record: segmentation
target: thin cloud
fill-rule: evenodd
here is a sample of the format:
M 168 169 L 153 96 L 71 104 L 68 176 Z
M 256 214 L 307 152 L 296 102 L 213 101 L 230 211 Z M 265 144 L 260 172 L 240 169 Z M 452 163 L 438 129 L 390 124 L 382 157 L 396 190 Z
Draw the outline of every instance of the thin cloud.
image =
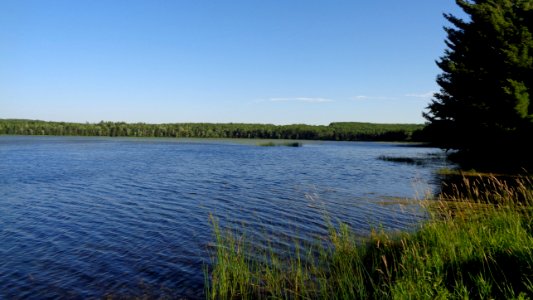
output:
M 422 93 L 413 93 L 407 94 L 404 96 L 408 97 L 423 98 L 432 98 L 433 96 L 436 92 L 434 91 L 428 91 L 430 92 Z
M 394 100 L 398 99 L 396 97 L 378 96 L 371 96 L 363 95 L 359 95 L 352 98 L 355 100 Z
M 283 98 L 279 97 L 281 98 L 271 98 L 267 100 L 270 102 L 296 102 L 315 103 L 320 103 L 333 102 L 333 100 L 331 99 L 325 98 L 321 98 L 301 97 L 289 97 Z

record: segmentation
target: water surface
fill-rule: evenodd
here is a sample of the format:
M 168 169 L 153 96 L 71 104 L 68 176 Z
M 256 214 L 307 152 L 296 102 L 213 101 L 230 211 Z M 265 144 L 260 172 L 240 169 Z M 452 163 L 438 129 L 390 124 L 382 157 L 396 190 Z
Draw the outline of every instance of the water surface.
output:
M 427 165 L 401 164 L 376 159 L 381 155 L 419 157 L 441 153 L 439 149 L 407 147 L 389 143 L 341 142 L 304 142 L 303 147 L 258 147 L 258 141 L 56 137 L 32 137 L 0 136 L 0 298 L 99 298 L 109 294 L 128 297 L 138 295 L 164 295 L 177 298 L 203 298 L 203 265 L 209 262 L 208 251 L 212 236 L 209 220 L 210 213 L 219 218 L 223 226 L 235 224 L 246 229 L 250 235 L 262 238 L 268 234 L 283 243 L 295 238 L 306 240 L 328 233 L 323 219 L 325 214 L 348 223 L 358 232 L 365 235 L 371 227 L 381 226 L 387 229 L 411 229 L 425 214 L 416 205 L 406 205 L 397 198 L 421 198 L 425 192 L 438 188 L 433 172 L 445 162 Z

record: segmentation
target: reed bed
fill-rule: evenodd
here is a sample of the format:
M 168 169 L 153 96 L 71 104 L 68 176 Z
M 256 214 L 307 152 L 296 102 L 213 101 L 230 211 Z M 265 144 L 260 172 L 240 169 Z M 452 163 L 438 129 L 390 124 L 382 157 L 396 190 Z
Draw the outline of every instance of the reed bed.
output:
M 326 241 L 318 240 L 314 243 L 295 242 L 292 248 L 285 251 L 276 251 L 267 245 L 259 246 L 245 236 L 221 228 L 216 218 L 211 218 L 215 239 L 211 266 L 206 268 L 206 296 L 211 299 L 449 299 L 482 298 L 528 299 L 533 296 L 533 192 L 531 179 L 526 177 L 518 178 L 511 184 L 493 177 L 488 180 L 485 176 L 483 180 L 465 177 L 462 188 L 457 187 L 454 193 L 442 195 L 437 199 L 428 199 L 421 202 L 431 216 L 413 233 L 390 233 L 375 229 L 363 240 L 354 234 L 348 225 L 330 222 L 329 236 Z

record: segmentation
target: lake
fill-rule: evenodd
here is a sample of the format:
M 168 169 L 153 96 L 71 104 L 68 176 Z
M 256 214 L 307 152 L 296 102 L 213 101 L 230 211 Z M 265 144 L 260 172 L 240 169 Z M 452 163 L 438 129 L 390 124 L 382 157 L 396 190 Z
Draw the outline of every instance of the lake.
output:
M 370 229 L 379 227 L 388 230 L 412 230 L 426 215 L 415 202 L 404 199 L 419 199 L 439 189 L 439 180 L 435 173 L 436 169 L 446 166 L 440 149 L 407 146 L 403 144 L 356 142 L 319 142 L 303 141 L 303 147 L 260 147 L 257 140 L 148 139 L 122 138 L 50 137 L 0 136 L 0 298 L 44 299 L 49 298 L 100 298 L 106 295 L 129 297 L 138 295 L 167 296 L 174 298 L 203 298 L 204 266 L 209 263 L 209 252 L 213 239 L 209 218 L 211 213 L 225 227 L 246 231 L 247 235 L 260 239 L 273 239 L 280 244 L 296 240 L 310 240 L 327 234 L 326 216 L 350 224 L 356 233 L 367 235 Z M 396 157 L 413 157 L 430 161 L 425 164 L 409 164 L 379 160 L 380 155 Z

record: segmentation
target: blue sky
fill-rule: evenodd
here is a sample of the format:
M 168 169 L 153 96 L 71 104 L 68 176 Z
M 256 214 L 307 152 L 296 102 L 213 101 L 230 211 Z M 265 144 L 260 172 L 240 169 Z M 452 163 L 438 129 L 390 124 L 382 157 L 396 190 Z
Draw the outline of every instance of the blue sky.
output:
M 445 50 L 443 26 L 448 25 L 442 14 L 446 12 L 462 16 L 453 0 L 366 1 L 350 0 L 237 0 L 231 1 L 171 0 L 107 0 L 47 1 L 1 0 L 0 8 L 0 118 L 23 118 L 56 121 L 97 122 L 101 120 L 156 123 L 177 122 L 236 122 L 290 124 L 294 123 L 323 124 L 338 121 L 355 121 L 385 123 L 423 123 L 422 111 L 430 101 L 431 93 L 439 90 L 434 80 L 440 72 L 435 62 Z

